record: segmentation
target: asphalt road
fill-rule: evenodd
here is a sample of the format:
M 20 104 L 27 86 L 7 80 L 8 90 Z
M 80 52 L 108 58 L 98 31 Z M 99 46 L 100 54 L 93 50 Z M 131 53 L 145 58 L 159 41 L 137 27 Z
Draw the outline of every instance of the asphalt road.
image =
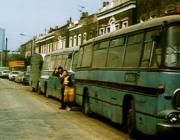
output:
M 59 105 L 59 102 L 55 100 L 46 98 L 46 97 L 31 92 L 31 88 L 28 86 L 24 86 L 8 80 L 4 79 L 0 79 L 0 140 L 131 140 L 126 133 L 124 133 L 109 123 L 105 122 L 93 117 L 87 117 L 82 113 L 78 111 L 67 111 L 58 109 Z

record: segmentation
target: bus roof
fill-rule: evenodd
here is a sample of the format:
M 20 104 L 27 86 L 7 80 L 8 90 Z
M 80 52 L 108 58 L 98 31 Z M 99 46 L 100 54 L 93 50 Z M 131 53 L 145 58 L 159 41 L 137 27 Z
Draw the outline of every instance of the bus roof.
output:
M 148 21 L 144 21 L 146 22 L 136 24 L 123 29 L 118 30 L 113 32 L 98 36 L 99 37 L 93 38 L 89 40 L 85 43 L 83 44 L 88 44 L 92 42 L 97 41 L 111 37 L 119 35 L 122 35 L 128 33 L 137 31 L 153 27 L 159 26 L 164 24 L 165 23 L 173 23 L 180 22 L 180 15 L 169 15 L 171 16 L 166 16 L 152 19 Z
M 73 47 L 75 48 L 68 48 L 54 52 L 50 53 L 45 55 L 45 57 L 55 55 L 62 54 L 66 54 L 78 51 L 80 49 L 76 47 L 77 48 Z

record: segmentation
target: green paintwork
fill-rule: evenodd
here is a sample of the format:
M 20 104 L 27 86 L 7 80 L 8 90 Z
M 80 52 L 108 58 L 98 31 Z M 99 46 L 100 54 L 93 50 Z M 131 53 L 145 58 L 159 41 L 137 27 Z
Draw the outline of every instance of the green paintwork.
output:
M 39 54 L 33 54 L 31 58 L 31 62 L 30 67 L 31 68 L 30 72 L 30 76 L 29 85 L 36 90 L 37 90 L 38 83 L 40 75 L 41 75 L 41 71 L 43 60 L 42 56 Z

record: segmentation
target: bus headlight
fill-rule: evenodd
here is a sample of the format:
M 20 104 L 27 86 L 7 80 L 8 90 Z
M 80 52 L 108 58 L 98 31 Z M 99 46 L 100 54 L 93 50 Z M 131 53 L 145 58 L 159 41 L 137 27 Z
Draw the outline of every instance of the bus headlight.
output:
M 161 112 L 160 111 L 159 117 L 166 120 L 167 121 L 171 124 L 179 123 L 180 121 L 180 111 L 172 110 L 165 110 Z
M 179 117 L 180 116 L 174 113 L 170 113 L 167 117 L 167 118 L 170 123 L 174 123 L 178 121 Z

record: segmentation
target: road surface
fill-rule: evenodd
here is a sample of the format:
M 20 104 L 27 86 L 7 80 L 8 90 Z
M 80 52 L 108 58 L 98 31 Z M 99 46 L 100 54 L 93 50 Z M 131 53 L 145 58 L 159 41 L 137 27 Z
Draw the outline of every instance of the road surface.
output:
M 37 93 L 32 93 L 30 87 L 15 83 L 6 79 L 0 79 L 0 140 L 130 140 L 127 134 L 122 132 L 118 128 L 114 127 L 110 124 L 93 117 L 88 117 L 79 111 L 67 111 L 59 109 L 59 102 L 55 100 L 47 98 L 41 95 L 37 95 Z

